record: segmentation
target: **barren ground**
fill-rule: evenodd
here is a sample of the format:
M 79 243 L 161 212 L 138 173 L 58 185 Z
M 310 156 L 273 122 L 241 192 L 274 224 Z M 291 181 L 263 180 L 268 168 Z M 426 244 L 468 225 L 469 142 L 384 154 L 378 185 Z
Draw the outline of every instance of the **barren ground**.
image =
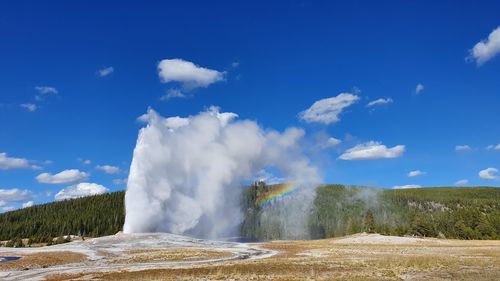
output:
M 306 241 L 277 241 L 266 243 L 233 243 L 202 240 L 168 234 L 119 234 L 117 235 L 40 248 L 24 248 L 18 249 L 0 248 L 0 256 L 21 256 L 21 259 L 0 264 L 0 280 L 7 280 L 273 280 L 476 280 L 500 280 L 500 241 L 475 241 L 431 239 L 385 236 L 374 234 L 360 234 L 341 238 Z

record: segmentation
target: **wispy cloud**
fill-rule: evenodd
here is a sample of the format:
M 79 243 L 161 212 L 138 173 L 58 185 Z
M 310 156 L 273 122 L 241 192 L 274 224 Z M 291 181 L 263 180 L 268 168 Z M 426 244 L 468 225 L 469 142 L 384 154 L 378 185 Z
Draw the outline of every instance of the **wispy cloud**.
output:
M 416 86 L 415 90 L 415 94 L 420 94 L 424 89 L 424 85 L 420 83 L 419 82 Z
M 160 100 L 164 100 L 162 101 L 168 100 L 172 98 L 186 98 L 187 96 L 187 95 L 183 93 L 180 89 L 174 88 L 170 89 L 169 88 L 166 92 L 166 94 L 161 97 L 160 96 Z
M 394 186 L 393 189 L 408 189 L 421 188 L 421 186 L 420 185 L 412 184 L 408 184 L 410 185 L 406 185 Z
M 28 111 L 32 112 L 36 111 L 38 107 L 37 106 L 36 104 L 28 103 L 23 103 L 25 104 L 20 104 L 20 107 L 26 109 Z
M 414 177 L 421 176 L 426 174 L 427 173 L 419 170 L 413 170 L 415 171 L 411 171 L 408 173 L 408 177 Z
M 119 167 L 108 165 L 98 165 L 97 164 L 96 169 L 103 171 L 108 174 L 116 174 L 120 172 L 120 171 Z
M 460 186 L 467 185 L 469 182 L 469 180 L 465 179 L 461 179 L 463 180 L 459 180 L 455 182 L 455 185 Z
M 342 93 L 337 96 L 323 99 L 314 102 L 312 106 L 299 114 L 299 118 L 306 122 L 310 123 L 314 122 L 318 123 L 329 124 L 337 122 L 340 120 L 339 117 L 343 110 L 353 104 L 359 100 L 359 97 L 353 94 L 349 93 Z
M 455 148 L 456 151 L 467 151 L 471 150 L 471 147 L 468 145 L 456 145 Z
M 405 145 L 397 145 L 391 148 L 387 147 L 380 142 L 370 141 L 370 142 L 359 144 L 349 149 L 340 156 L 339 159 L 346 160 L 368 160 L 386 158 L 397 158 L 403 155 L 405 149 Z
M 59 93 L 57 89 L 53 87 L 45 86 L 36 86 L 35 89 L 38 93 L 43 94 L 57 94 Z
M 372 101 L 367 104 L 367 107 L 372 107 L 384 105 L 388 104 L 393 103 L 393 100 L 390 98 L 379 98 L 379 99 Z
M 466 60 L 475 60 L 477 65 L 479 66 L 490 60 L 500 53 L 500 27 L 498 27 L 489 34 L 488 38 L 477 43 L 470 51 L 470 53 Z
M 100 77 L 104 77 L 109 75 L 113 73 L 114 72 L 114 68 L 112 67 L 104 67 L 106 68 L 99 69 L 97 72 L 97 73 Z

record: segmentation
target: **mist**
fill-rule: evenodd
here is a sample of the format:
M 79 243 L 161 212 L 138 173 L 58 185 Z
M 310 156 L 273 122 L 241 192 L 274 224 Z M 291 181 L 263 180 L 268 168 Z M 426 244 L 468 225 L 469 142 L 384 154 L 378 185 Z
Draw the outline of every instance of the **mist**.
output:
M 132 160 L 125 197 L 126 215 L 124 229 L 124 233 L 159 232 L 166 232 L 204 238 L 218 238 L 239 235 L 239 227 L 243 219 L 243 213 L 241 209 L 241 197 L 245 181 L 254 177 L 263 169 L 272 168 L 280 172 L 284 181 L 296 184 L 300 189 L 297 193 L 302 200 L 290 200 L 290 204 L 280 204 L 287 207 L 281 213 L 290 236 L 299 236 L 306 224 L 300 214 L 311 205 L 314 198 L 314 191 L 311 187 L 316 186 L 321 180 L 318 169 L 312 164 L 301 148 L 301 140 L 304 136 L 304 130 L 297 128 L 288 128 L 282 132 L 263 128 L 253 120 L 239 120 L 237 114 L 229 112 L 220 112 L 217 107 L 212 107 L 196 115 L 187 117 L 162 117 L 152 109 L 138 119 L 147 125 L 140 130 Z

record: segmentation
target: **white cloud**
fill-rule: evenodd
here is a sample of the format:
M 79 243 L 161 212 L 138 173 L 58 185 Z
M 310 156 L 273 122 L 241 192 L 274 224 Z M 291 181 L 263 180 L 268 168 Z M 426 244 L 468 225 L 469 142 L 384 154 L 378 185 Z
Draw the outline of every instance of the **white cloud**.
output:
M 455 148 L 456 151 L 467 151 L 471 150 L 471 147 L 468 145 L 456 145 Z
M 20 104 L 20 107 L 26 109 L 28 111 L 32 112 L 36 111 L 38 107 L 36 106 L 38 105 L 30 103 L 26 103 L 24 104 Z
M 109 192 L 107 188 L 101 185 L 94 183 L 87 183 L 83 182 L 85 183 L 81 183 L 67 187 L 59 191 L 55 196 L 55 200 L 62 200 L 82 197 L 101 194 Z
M 372 101 L 367 104 L 367 107 L 372 107 L 382 105 L 393 103 L 393 100 L 390 98 L 385 98 L 387 99 L 381 98 L 378 99 L 373 101 Z
M 183 89 L 188 90 L 203 87 L 207 87 L 216 82 L 224 80 L 225 73 L 199 66 L 191 62 L 180 59 L 163 59 L 158 65 L 158 72 L 160 79 L 163 83 L 173 82 L 177 82 L 182 85 Z
M 114 68 L 112 67 L 107 67 L 105 68 L 97 70 L 99 71 L 97 72 L 100 77 L 104 77 L 109 75 L 113 73 L 114 72 Z
M 461 186 L 464 185 L 466 185 L 470 182 L 466 179 L 461 179 L 463 180 L 459 180 L 455 182 L 455 185 Z
M 322 99 L 315 102 L 311 107 L 304 111 L 299 114 L 300 119 L 304 120 L 306 122 L 316 122 L 326 124 L 334 123 L 339 121 L 339 115 L 344 109 L 358 101 L 359 97 L 355 95 L 348 93 L 342 93 L 334 97 Z
M 33 206 L 34 202 L 33 201 L 30 201 L 26 202 L 22 204 L 22 208 L 25 208 Z
M 231 67 L 235 68 L 239 66 L 241 64 L 237 61 L 231 63 Z
M 500 27 L 498 27 L 491 32 L 486 40 L 482 40 L 475 45 L 470 51 L 470 55 L 467 59 L 471 60 L 475 60 L 477 65 L 481 65 L 494 57 L 500 53 Z
M 32 168 L 32 166 L 30 165 L 28 160 L 23 158 L 18 158 L 10 157 L 4 152 L 5 153 L 0 153 L 0 169 L 2 170 L 15 169 L 28 168 Z
M 36 86 L 35 89 L 38 93 L 43 94 L 58 94 L 58 90 L 57 89 L 53 87 L 43 86 Z
M 77 169 L 68 169 L 54 175 L 53 175 L 49 173 L 45 173 L 39 174 L 36 178 L 39 183 L 56 184 L 70 183 L 82 180 L 88 177 L 90 175 Z
M 346 160 L 367 160 L 385 158 L 396 158 L 402 156 L 405 150 L 405 145 L 399 145 L 389 148 L 379 142 L 371 141 L 366 143 L 357 145 L 349 149 L 340 156 L 339 159 Z
M 163 100 L 168 100 L 172 98 L 184 98 L 188 97 L 179 89 L 175 88 L 171 89 L 168 89 L 166 93 L 166 94 L 161 97 L 160 96 L 160 100 L 165 101 Z
M 84 160 L 83 159 L 82 164 L 86 165 L 90 165 L 91 164 L 91 160 L 86 159 L 88 160 Z
M 411 171 L 408 173 L 408 177 L 414 177 L 421 176 L 427 173 L 425 172 L 423 172 L 419 170 L 413 170 L 415 171 Z
M 35 196 L 33 195 L 31 191 L 24 189 L 24 190 L 16 188 L 12 188 L 14 189 L 0 189 L 0 201 L 7 202 L 20 202 L 34 199 Z
M 498 179 L 498 176 L 496 174 L 498 173 L 498 169 L 490 167 L 491 168 L 489 168 L 482 170 L 478 173 L 480 178 L 483 179 L 489 180 L 493 180 Z
M 105 165 L 98 165 L 97 164 L 96 169 L 103 171 L 108 174 L 115 174 L 120 172 L 120 170 L 119 168 L 115 166 Z
M 406 189 L 421 188 L 421 186 L 420 185 L 410 184 L 408 185 L 395 186 L 391 189 Z
M 420 83 L 418 83 L 415 89 L 415 93 L 418 94 L 424 90 L 424 85 Z
M 7 202 L 3 200 L 0 200 L 0 207 L 3 207 L 7 205 Z

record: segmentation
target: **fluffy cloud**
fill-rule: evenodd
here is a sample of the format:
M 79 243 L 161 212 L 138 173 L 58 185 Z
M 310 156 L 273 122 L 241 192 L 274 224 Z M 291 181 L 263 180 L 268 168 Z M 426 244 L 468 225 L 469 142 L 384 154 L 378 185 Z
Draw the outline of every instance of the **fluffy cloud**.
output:
M 68 169 L 54 175 L 53 175 L 49 173 L 45 173 L 39 174 L 36 178 L 39 183 L 56 184 L 70 183 L 82 180 L 88 177 L 90 175 L 77 169 Z
M 471 147 L 468 145 L 456 145 L 455 148 L 456 151 L 467 151 L 471 150 Z
M 500 27 L 498 27 L 490 33 L 487 39 L 479 42 L 470 50 L 470 54 L 468 58 L 470 60 L 476 60 L 477 65 L 481 65 L 494 57 L 500 53 Z
M 58 94 L 58 90 L 57 89 L 53 87 L 43 86 L 36 86 L 35 89 L 38 93 L 43 94 Z
M 373 101 L 372 101 L 367 104 L 367 107 L 372 107 L 382 105 L 393 103 L 393 100 L 390 98 L 385 98 L 387 99 L 381 98 L 378 99 Z
M 120 170 L 119 168 L 115 166 L 105 165 L 98 165 L 97 164 L 96 169 L 103 171 L 108 174 L 115 174 L 120 172 Z
M 418 94 L 424 90 L 424 85 L 420 83 L 418 83 L 415 89 L 415 93 Z
M 30 165 L 28 160 L 23 158 L 18 158 L 10 157 L 4 152 L 5 153 L 0 153 L 0 169 L 4 170 L 13 169 L 32 168 L 32 166 Z
M 107 68 L 99 69 L 97 73 L 100 77 L 104 77 L 109 75 L 113 73 L 114 72 L 114 68 L 112 67 L 105 67 Z
M 462 185 L 466 185 L 470 182 L 466 179 L 461 179 L 463 180 L 459 180 L 455 182 L 455 185 L 461 186 Z
M 180 59 L 163 59 L 158 65 L 158 72 L 160 79 L 163 83 L 174 82 L 178 82 L 186 90 L 202 87 L 207 87 L 216 82 L 224 80 L 225 73 L 199 66 L 191 62 Z
M 498 169 L 490 167 L 491 168 L 489 168 L 482 170 L 478 173 L 480 178 L 483 179 L 489 180 L 493 180 L 498 179 L 498 176 L 496 174 L 498 173 Z
M 33 195 L 31 191 L 24 189 L 24 190 L 16 188 L 12 189 L 0 189 L 0 202 L 1 200 L 4 204 L 2 205 L 5 205 L 7 201 L 8 202 L 19 202 L 26 201 L 34 199 L 35 196 Z
M 38 107 L 36 106 L 38 105 L 30 103 L 26 103 L 24 104 L 20 104 L 20 107 L 26 109 L 28 111 L 32 112 L 36 111 Z
M 3 207 L 2 210 L 2 211 L 6 212 L 15 210 L 16 208 L 12 206 L 5 206 L 7 207 Z
M 25 208 L 33 206 L 34 202 L 33 201 L 30 201 L 26 202 L 22 204 L 22 208 Z
M 393 189 L 406 189 L 421 188 L 421 186 L 420 185 L 410 184 L 408 185 L 394 186 Z
M 340 156 L 339 159 L 346 160 L 367 160 L 385 158 L 396 158 L 402 156 L 405 150 L 405 145 L 397 145 L 391 148 L 389 148 L 379 142 L 371 141 L 366 143 L 357 145 L 349 149 Z
M 413 170 L 415 171 L 411 171 L 408 173 L 408 177 L 415 177 L 420 176 L 426 174 L 426 172 L 423 172 L 419 170 Z
M 348 93 L 342 93 L 334 97 L 322 99 L 315 102 L 311 107 L 304 111 L 299 114 L 300 119 L 304 120 L 306 122 L 314 122 L 326 124 L 334 123 L 339 121 L 339 114 L 346 108 L 358 101 L 359 97 L 355 95 Z
M 87 183 L 83 182 L 85 183 L 81 183 L 67 187 L 59 191 L 55 196 L 55 200 L 62 200 L 82 197 L 101 194 L 109 192 L 107 188 L 101 185 L 94 183 Z

